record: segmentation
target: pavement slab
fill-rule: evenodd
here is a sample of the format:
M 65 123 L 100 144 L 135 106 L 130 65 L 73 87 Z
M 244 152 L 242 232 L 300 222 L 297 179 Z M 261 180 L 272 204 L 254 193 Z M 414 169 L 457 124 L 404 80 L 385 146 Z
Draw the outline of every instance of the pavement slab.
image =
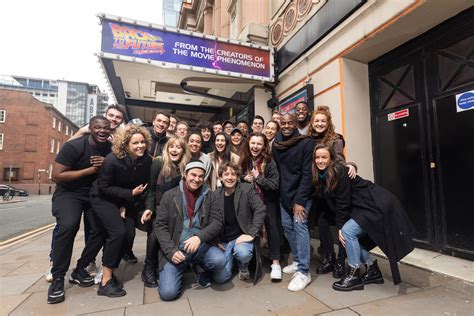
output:
M 406 316 L 415 315 L 440 315 L 444 316 L 453 315 L 459 316 L 464 315 L 474 315 L 474 304 L 471 296 L 459 292 L 442 286 L 437 287 L 412 293 L 402 296 L 390 298 L 350 307 L 355 311 L 361 315 L 374 315 L 395 316 L 402 315 Z
M 323 303 L 335 310 L 372 301 L 405 294 L 420 290 L 418 287 L 403 282 L 395 286 L 391 281 L 386 279 L 384 284 L 372 284 L 365 286 L 365 290 L 359 291 L 341 292 L 333 289 L 332 284 L 336 281 L 331 274 L 313 276 L 312 283 L 304 290 L 308 293 Z
M 360 315 L 348 308 L 343 308 L 345 309 L 336 310 L 331 312 L 320 314 L 322 316 L 356 316 Z
M 2 296 L 0 296 L 0 315 L 7 315 L 12 311 L 20 304 L 29 296 L 29 294 L 25 294 L 11 295 L 4 296 L 2 292 Z
M 20 267 L 25 264 L 27 263 L 25 262 L 15 262 L 3 263 L 4 262 L 0 263 L 0 277 L 6 276 Z
M 83 314 L 80 316 L 124 316 L 125 314 L 125 308 L 120 308 L 118 309 L 108 310 L 92 313 Z
M 24 264 L 20 267 L 8 274 L 8 276 L 21 275 L 31 274 L 36 273 L 43 274 L 43 275 L 47 272 L 49 265 L 49 264 L 48 260 L 42 260 L 40 261 L 29 261 Z
M 36 273 L 37 274 L 32 274 L 16 276 L 12 276 L 0 277 L 0 292 L 2 296 L 21 294 L 39 279 L 42 277 L 42 274 Z
M 424 270 L 405 264 L 399 264 L 398 265 L 401 277 L 403 281 L 425 289 L 438 286 L 447 284 L 453 281 L 454 279 L 444 275 Z M 389 261 L 383 258 L 378 258 L 378 263 L 381 271 L 386 278 L 391 278 L 392 276 Z
M 132 316 L 155 315 L 161 315 L 192 316 L 193 314 L 190 305 L 189 301 L 186 299 L 180 299 L 180 300 L 169 302 L 160 302 L 138 306 L 128 307 L 125 310 L 125 316 Z
M 139 305 L 143 304 L 143 284 L 139 278 L 135 278 L 124 283 L 124 287 L 128 294 L 119 298 L 109 298 L 97 295 L 98 284 L 87 288 L 81 288 L 77 286 L 66 287 L 66 298 L 65 302 L 58 304 L 50 305 L 46 303 L 47 295 L 47 291 L 35 292 L 18 307 L 12 315 L 20 315 L 29 314 L 32 310 L 39 315 L 77 314 L 93 313 L 99 311 L 110 310 L 128 306 Z
M 243 287 L 238 283 L 243 283 L 235 277 L 234 280 L 226 284 L 213 286 L 209 289 L 189 291 L 183 295 L 187 297 L 189 301 L 194 315 L 300 315 L 317 314 L 329 311 L 331 309 L 307 293 L 303 292 L 289 292 L 285 286 L 265 285 L 258 285 L 254 287 Z M 208 300 L 212 296 L 212 301 Z

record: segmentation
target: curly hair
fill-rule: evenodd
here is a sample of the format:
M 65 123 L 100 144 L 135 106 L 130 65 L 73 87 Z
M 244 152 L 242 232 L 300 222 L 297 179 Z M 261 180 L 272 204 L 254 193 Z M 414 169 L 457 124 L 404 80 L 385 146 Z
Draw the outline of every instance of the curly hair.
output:
M 320 137 L 322 136 L 321 144 L 327 144 L 332 142 L 339 138 L 339 135 L 335 131 L 335 129 L 329 107 L 322 105 L 316 108 L 313 112 L 311 117 L 310 124 L 308 131 L 308 135 L 314 138 L 319 136 Z M 316 131 L 313 126 L 313 122 L 317 114 L 321 114 L 326 116 L 327 120 L 327 128 L 323 135 L 318 135 Z
M 179 174 L 183 175 L 184 173 L 185 167 L 191 158 L 191 154 L 186 140 L 180 137 L 176 136 L 171 136 L 168 141 L 165 145 L 163 149 L 162 158 L 163 162 L 162 171 L 161 171 L 164 177 L 170 176 L 173 172 L 172 168 L 176 168 L 175 163 L 171 159 L 169 155 L 169 147 L 177 143 L 182 147 L 183 153 L 178 163 Z
M 151 143 L 151 137 L 147 129 L 144 127 L 133 125 L 128 125 L 122 128 L 121 128 L 114 134 L 114 138 L 112 146 L 112 152 L 118 159 L 122 159 L 129 155 L 128 148 L 129 143 L 132 136 L 136 134 L 140 134 L 144 137 L 146 144 L 146 148 L 148 149 Z

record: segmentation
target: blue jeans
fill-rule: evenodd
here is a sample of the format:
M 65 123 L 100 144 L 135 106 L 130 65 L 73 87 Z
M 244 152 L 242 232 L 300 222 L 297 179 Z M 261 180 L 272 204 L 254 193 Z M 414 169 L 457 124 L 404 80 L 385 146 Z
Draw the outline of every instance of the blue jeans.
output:
M 185 256 L 186 260 L 177 265 L 171 262 L 167 262 L 159 273 L 159 283 L 158 290 L 160 297 L 163 301 L 170 301 L 175 299 L 182 293 L 182 279 L 183 275 L 190 263 L 197 264 L 201 266 L 206 272 L 212 272 L 223 269 L 225 265 L 225 257 L 222 251 L 218 247 L 205 243 L 203 243 L 194 254 L 188 254 L 181 250 Z
M 355 268 L 360 267 L 361 262 L 368 265 L 371 265 L 373 261 L 368 251 L 359 243 L 358 238 L 366 233 L 355 220 L 351 218 L 344 225 L 341 230 L 343 236 L 346 242 L 346 251 L 348 259 L 348 263 L 350 267 Z
M 221 284 L 227 282 L 232 276 L 233 260 L 236 258 L 239 269 L 246 269 L 253 255 L 253 242 L 247 242 L 236 244 L 236 239 L 235 239 L 227 243 L 224 243 L 224 253 L 226 261 L 224 269 L 215 271 L 212 276 L 215 282 Z
M 307 218 L 312 204 L 312 200 L 308 200 L 305 206 L 305 214 L 302 222 L 295 217 L 290 215 L 288 211 L 281 205 L 281 216 L 283 229 L 293 254 L 293 261 L 298 262 L 298 271 L 307 274 L 309 273 L 310 259 L 310 238 Z M 290 210 L 291 214 L 292 210 Z

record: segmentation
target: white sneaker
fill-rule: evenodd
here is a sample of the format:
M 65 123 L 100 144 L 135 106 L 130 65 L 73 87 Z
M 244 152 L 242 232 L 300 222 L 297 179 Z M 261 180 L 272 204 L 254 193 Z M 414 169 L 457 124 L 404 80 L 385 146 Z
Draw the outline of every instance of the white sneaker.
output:
M 307 285 L 311 282 L 311 277 L 309 273 L 307 274 L 302 274 L 304 273 L 298 271 L 294 274 L 292 279 L 288 286 L 288 290 L 296 292 L 296 291 L 300 291 L 304 290 Z
M 293 274 L 298 271 L 297 266 L 298 266 L 298 262 L 294 261 L 293 263 L 288 265 L 283 268 L 283 273 L 288 274 Z
M 90 274 L 88 275 L 94 276 L 96 275 L 98 271 L 95 261 L 93 261 L 86 267 L 86 271 Z
M 51 260 L 47 271 L 47 272 L 45 276 L 46 281 L 48 282 L 52 282 L 53 278 L 53 276 L 51 272 L 53 264 Z
M 272 264 L 271 267 L 271 272 L 270 276 L 272 280 L 281 280 L 282 278 L 282 270 L 280 265 L 278 264 Z
M 102 270 L 102 266 L 101 266 L 99 271 L 96 274 L 94 278 L 94 284 L 96 284 L 96 285 L 100 283 L 102 279 L 103 272 Z

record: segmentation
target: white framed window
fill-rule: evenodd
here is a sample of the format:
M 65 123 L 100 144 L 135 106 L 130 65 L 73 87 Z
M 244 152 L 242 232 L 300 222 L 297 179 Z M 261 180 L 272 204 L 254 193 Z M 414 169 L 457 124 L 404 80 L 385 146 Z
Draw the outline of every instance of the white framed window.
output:
M 61 124 L 62 125 L 60 120 L 59 122 L 58 120 L 58 131 L 61 132 L 61 126 L 62 128 Z
M 53 138 L 51 139 L 51 143 L 50 152 L 53 153 L 54 153 L 55 147 L 55 139 Z
M 49 179 L 52 179 L 52 174 L 53 164 L 49 164 L 48 175 Z
M 59 152 L 60 146 L 60 142 L 58 139 L 56 146 L 57 144 L 56 149 L 56 154 L 60 153 Z
M 5 123 L 6 119 L 6 110 L 0 110 L 0 123 Z
M 2 133 L 0 133 L 0 150 L 3 150 L 4 136 L 4 134 Z
M 65 135 L 68 136 L 69 136 L 69 127 L 67 124 L 65 127 Z
M 56 117 L 53 116 L 52 121 L 52 125 L 53 129 L 56 128 Z

